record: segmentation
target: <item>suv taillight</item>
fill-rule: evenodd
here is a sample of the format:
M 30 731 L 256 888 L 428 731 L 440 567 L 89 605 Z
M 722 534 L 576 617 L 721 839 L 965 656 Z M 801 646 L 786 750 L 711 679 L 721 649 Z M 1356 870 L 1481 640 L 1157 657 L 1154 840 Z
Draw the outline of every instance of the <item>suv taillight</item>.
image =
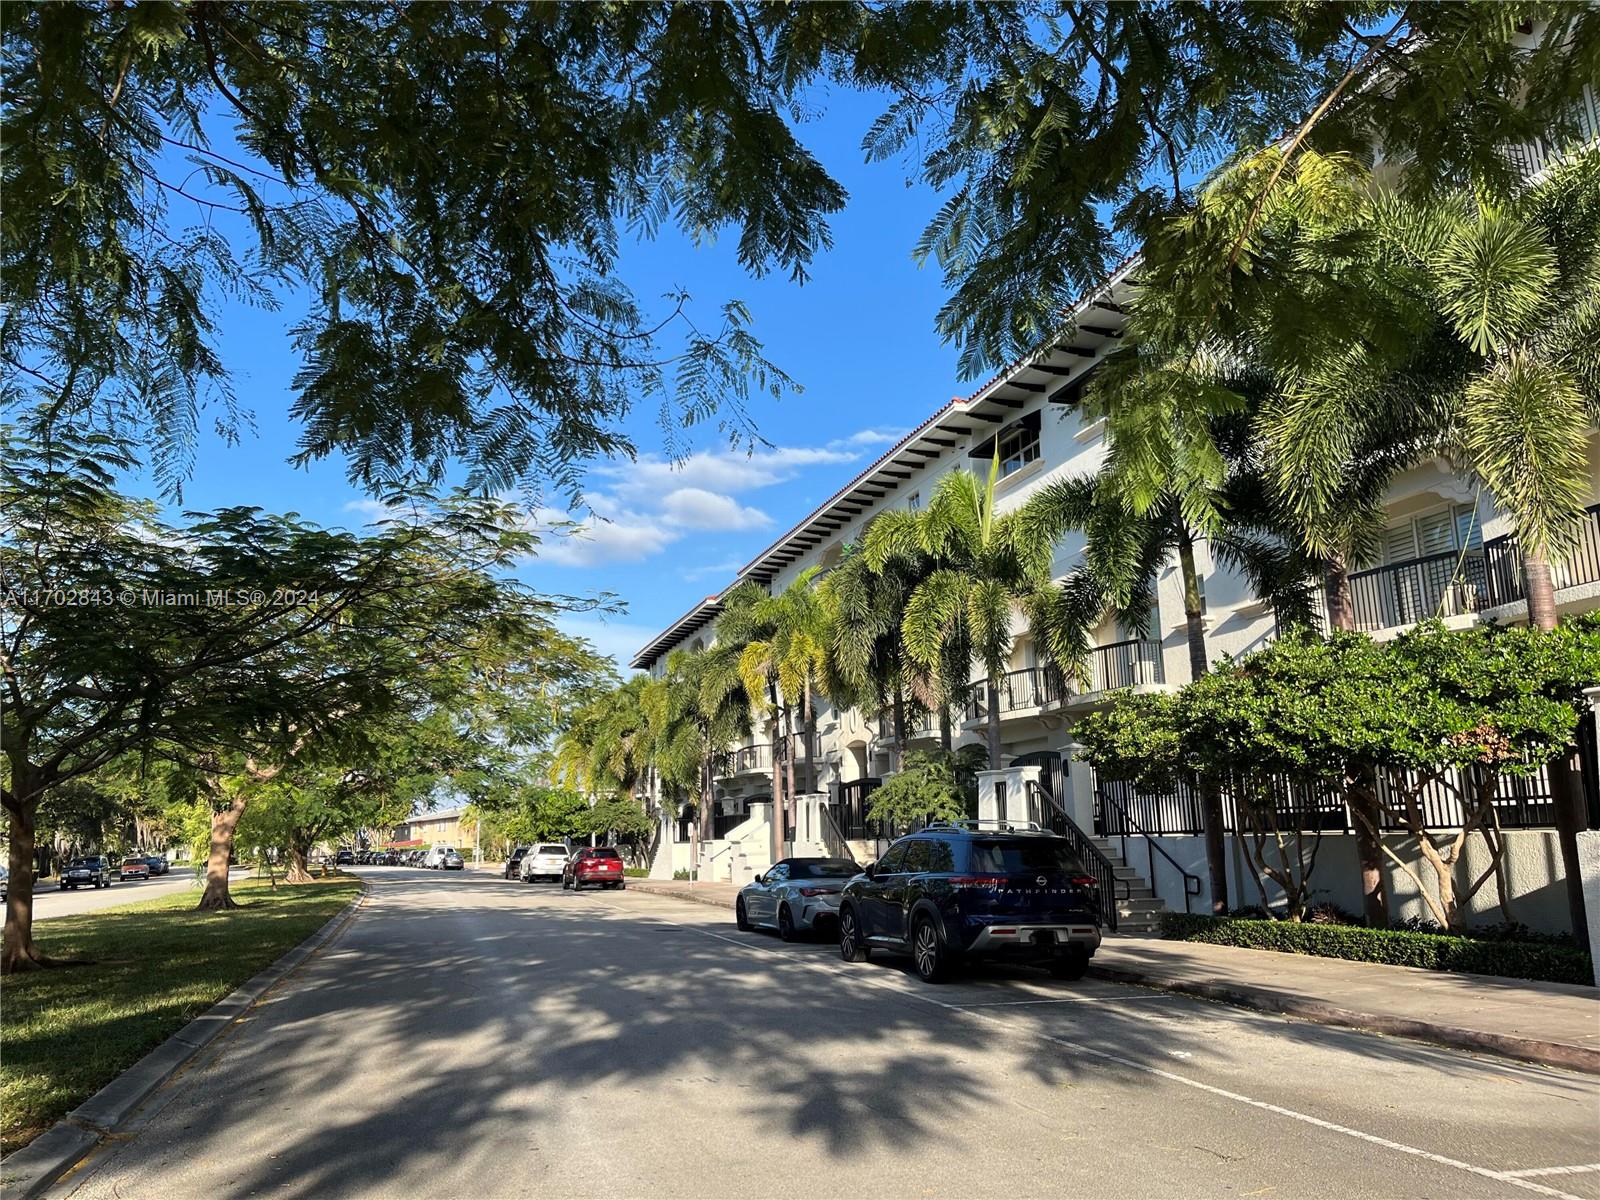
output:
M 1081 875 L 1071 877 L 1069 882 L 1076 885 L 1094 888 L 1098 888 L 1098 881 L 1093 877 L 1085 875 Z

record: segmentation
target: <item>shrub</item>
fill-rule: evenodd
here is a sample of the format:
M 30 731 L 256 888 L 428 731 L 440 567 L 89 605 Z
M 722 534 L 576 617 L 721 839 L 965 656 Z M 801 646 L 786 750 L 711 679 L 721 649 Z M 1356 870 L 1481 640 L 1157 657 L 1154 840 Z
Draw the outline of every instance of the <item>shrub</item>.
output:
M 649 868 L 636 868 L 630 867 L 624 869 L 624 876 L 628 878 L 648 878 L 650 873 Z
M 689 881 L 691 877 L 690 872 L 686 869 L 674 870 L 673 877 L 674 880 Z
M 1399 930 L 1383 930 L 1352 926 L 1212 917 L 1198 914 L 1164 913 L 1160 929 L 1165 938 L 1452 972 L 1470 973 L 1567 983 L 1590 984 L 1594 977 L 1590 954 L 1576 947 L 1540 941 L 1497 940 Z

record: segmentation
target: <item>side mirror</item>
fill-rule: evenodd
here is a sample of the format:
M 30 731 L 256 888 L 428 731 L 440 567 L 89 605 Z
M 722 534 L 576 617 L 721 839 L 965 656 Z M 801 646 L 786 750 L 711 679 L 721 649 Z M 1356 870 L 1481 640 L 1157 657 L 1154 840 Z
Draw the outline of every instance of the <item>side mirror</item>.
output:
M 753 881 L 756 884 L 762 884 L 765 882 L 765 878 L 764 874 L 758 874 L 754 876 Z
M 874 877 L 876 869 L 876 861 L 867 863 L 862 869 L 863 873 L 866 877 L 870 878 Z

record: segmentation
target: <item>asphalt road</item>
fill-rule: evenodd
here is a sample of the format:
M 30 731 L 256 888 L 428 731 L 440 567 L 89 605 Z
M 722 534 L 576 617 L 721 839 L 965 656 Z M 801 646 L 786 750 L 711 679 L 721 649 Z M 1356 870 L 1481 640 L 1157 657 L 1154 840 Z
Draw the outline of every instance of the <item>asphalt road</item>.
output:
M 769 935 L 736 933 L 730 918 L 710 908 L 632 892 L 572 894 L 478 874 L 370 869 L 375 891 L 352 923 L 147 1105 L 131 1134 L 104 1148 L 54 1193 L 79 1197 L 749 1197 L 769 1193 L 821 1197 L 1467 1197 L 1600 1196 L 1600 1080 L 1283 1019 L 1105 982 L 1062 984 L 1022 969 L 986 970 L 931 988 L 892 961 L 844 965 L 831 945 L 784 946 Z
M 200 886 L 190 866 L 176 866 L 165 875 L 143 881 L 113 880 L 110 888 L 98 889 L 87 886 L 64 892 L 53 883 L 47 885 L 48 890 L 34 893 L 34 921 L 105 909 L 184 891 L 195 890 L 197 899 Z M 236 880 L 249 874 L 247 868 L 235 868 L 230 875 Z

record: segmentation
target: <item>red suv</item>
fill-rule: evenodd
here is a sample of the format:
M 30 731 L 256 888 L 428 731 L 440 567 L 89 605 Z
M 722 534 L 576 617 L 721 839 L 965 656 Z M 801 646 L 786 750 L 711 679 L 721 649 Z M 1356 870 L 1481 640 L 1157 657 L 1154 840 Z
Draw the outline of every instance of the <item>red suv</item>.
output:
M 580 891 L 586 884 L 597 884 L 613 889 L 625 888 L 622 859 L 618 851 L 612 847 L 581 848 L 568 859 L 563 869 L 562 887 Z

